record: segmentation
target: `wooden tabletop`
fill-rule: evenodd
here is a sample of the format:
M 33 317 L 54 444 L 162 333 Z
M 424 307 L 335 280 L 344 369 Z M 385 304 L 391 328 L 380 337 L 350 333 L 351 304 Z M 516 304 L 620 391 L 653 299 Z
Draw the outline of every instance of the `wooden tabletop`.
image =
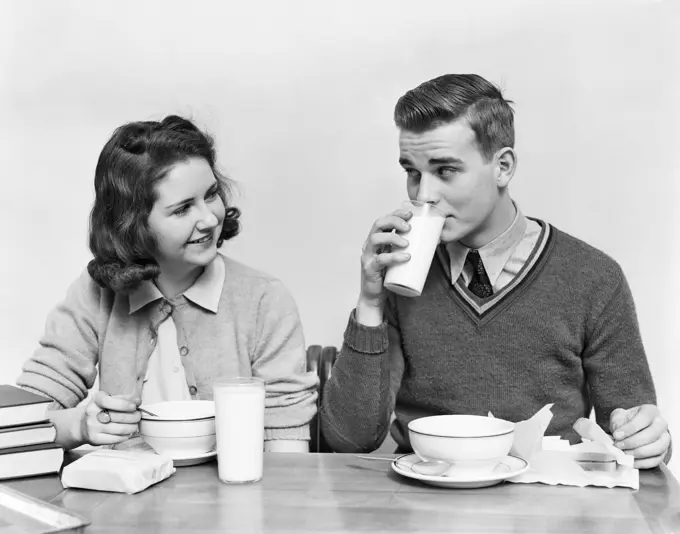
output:
M 344 454 L 299 454 L 267 453 L 265 457 L 264 478 L 258 483 L 240 486 L 224 485 L 217 480 L 217 463 L 180 468 L 168 479 L 136 495 L 130 495 L 79 490 L 63 490 L 56 476 L 10 481 L 8 486 L 90 518 L 92 522 L 85 533 L 245 533 L 254 532 L 293 533 L 397 532 L 516 533 L 554 532 L 559 533 L 680 533 L 680 488 L 667 467 L 640 472 L 640 491 L 627 489 L 586 488 L 509 483 L 482 489 L 444 489 L 431 487 L 393 474 L 388 462 L 368 461 Z

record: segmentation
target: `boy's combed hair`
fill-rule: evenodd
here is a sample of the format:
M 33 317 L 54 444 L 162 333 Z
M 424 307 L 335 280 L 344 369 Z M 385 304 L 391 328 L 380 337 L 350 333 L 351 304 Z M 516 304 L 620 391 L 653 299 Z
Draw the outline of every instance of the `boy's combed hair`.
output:
M 132 122 L 118 128 L 102 150 L 95 171 L 95 200 L 90 216 L 89 245 L 94 258 L 88 265 L 88 273 L 101 286 L 120 292 L 127 292 L 135 289 L 142 281 L 156 278 L 161 270 L 154 259 L 157 243 L 148 223 L 149 215 L 157 198 L 155 186 L 167 174 L 174 164 L 196 157 L 206 159 L 220 185 L 219 195 L 227 208 L 222 230 L 217 246 L 237 235 L 240 229 L 239 221 L 240 211 L 235 207 L 230 207 L 228 201 L 232 183 L 216 169 L 214 140 L 188 120 L 172 114 L 159 122 L 153 121 Z
M 407 92 L 397 102 L 394 113 L 394 120 L 399 129 L 417 133 L 421 133 L 458 119 L 462 117 L 466 118 L 471 128 L 475 132 L 480 151 L 488 162 L 498 150 L 507 147 L 514 148 L 514 122 L 512 102 L 504 98 L 499 88 L 477 74 L 448 74 L 430 80 Z

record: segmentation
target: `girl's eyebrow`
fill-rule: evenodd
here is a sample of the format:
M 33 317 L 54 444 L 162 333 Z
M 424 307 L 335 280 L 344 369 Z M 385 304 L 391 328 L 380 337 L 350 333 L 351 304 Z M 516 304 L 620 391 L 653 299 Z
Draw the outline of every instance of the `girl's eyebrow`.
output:
M 178 202 L 169 205 L 164 209 L 169 209 L 181 206 L 182 205 L 186 204 L 194 200 L 194 197 L 190 197 Z M 207 189 L 206 193 L 217 190 L 219 187 L 219 183 L 215 182 Z
M 169 209 L 175 207 L 179 207 L 179 206 L 190 202 L 193 201 L 193 197 L 192 197 L 185 199 L 176 203 L 166 206 L 166 209 Z

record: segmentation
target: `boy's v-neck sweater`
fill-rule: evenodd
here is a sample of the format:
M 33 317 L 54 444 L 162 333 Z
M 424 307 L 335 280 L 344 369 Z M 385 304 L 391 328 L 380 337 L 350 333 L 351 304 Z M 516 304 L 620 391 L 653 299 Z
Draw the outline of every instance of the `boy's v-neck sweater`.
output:
M 656 402 L 655 390 L 642 343 L 631 292 L 619 265 L 605 254 L 540 220 L 542 230 L 538 242 L 523 268 L 511 283 L 488 299 L 478 300 L 459 280 L 452 285 L 441 249 L 431 268 L 421 297 L 409 298 L 388 294 L 384 324 L 378 327 L 367 327 L 357 323 L 352 312 L 345 334 L 343 347 L 324 391 L 321 418 L 324 436 L 333 449 L 340 452 L 370 451 L 378 448 L 386 436 L 393 409 L 396 416 L 391 432 L 401 451 L 410 451 L 407 423 L 419 417 L 441 414 L 488 414 L 515 422 L 528 418 L 547 403 L 554 403 L 553 418 L 546 435 L 559 435 L 574 441 L 573 423 L 595 408 L 598 423 L 607 430 L 611 410 Z

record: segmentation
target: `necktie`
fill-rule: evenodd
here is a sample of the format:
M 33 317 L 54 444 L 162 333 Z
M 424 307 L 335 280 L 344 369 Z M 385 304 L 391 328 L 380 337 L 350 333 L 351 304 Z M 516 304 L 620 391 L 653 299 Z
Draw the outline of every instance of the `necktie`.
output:
M 479 253 L 477 250 L 471 249 L 466 258 L 466 262 L 470 263 L 473 269 L 473 273 L 468 288 L 472 293 L 481 298 L 489 298 L 493 293 L 493 289 Z

